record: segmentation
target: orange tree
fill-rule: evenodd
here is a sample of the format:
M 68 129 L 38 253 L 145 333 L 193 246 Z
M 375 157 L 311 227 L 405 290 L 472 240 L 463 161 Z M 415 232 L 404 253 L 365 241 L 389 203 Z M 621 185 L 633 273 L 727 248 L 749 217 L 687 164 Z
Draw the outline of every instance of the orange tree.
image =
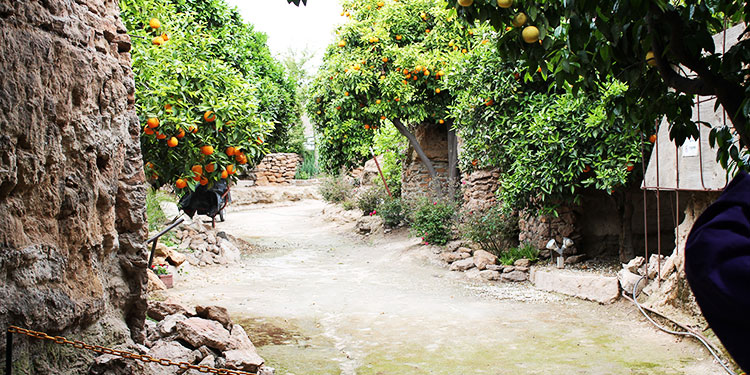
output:
M 750 55 L 749 40 L 745 38 L 722 54 L 722 41 L 715 42 L 711 35 L 732 25 L 748 20 L 750 3 L 725 0 L 706 1 L 690 0 L 674 2 L 663 0 L 645 1 L 481 0 L 450 1 L 449 7 L 457 9 L 460 18 L 469 22 L 488 19 L 497 30 L 509 30 L 497 42 L 500 57 L 506 61 L 519 61 L 527 73 L 533 73 L 540 66 L 544 75 L 551 74 L 558 85 L 570 85 L 574 92 L 582 90 L 594 93 L 612 76 L 628 85 L 620 100 L 614 102 L 608 116 L 621 116 L 651 132 L 657 119 L 666 116 L 671 126 L 670 135 L 681 145 L 687 137 L 698 137 L 698 124 L 690 120 L 694 95 L 715 96 L 727 113 L 732 126 L 714 125 L 709 141 L 718 147 L 718 159 L 725 167 L 729 164 L 746 165 L 748 157 L 745 151 L 750 143 L 750 87 L 747 80 L 750 68 L 746 63 Z
M 349 0 L 344 3 L 342 15 L 351 19 L 337 29 L 337 38 L 328 48 L 322 65 L 312 85 L 308 111 L 321 136 L 320 152 L 322 165 L 329 170 L 358 163 L 368 154 L 374 131 L 383 126 L 395 126 L 408 140 L 434 179 L 436 174 L 432 163 L 425 154 L 413 133 L 415 127 L 441 123 L 448 129 L 448 107 L 454 96 L 441 85 L 451 55 L 464 53 L 482 42 L 475 32 L 456 23 L 452 12 L 447 9 L 444 2 L 431 0 L 398 1 L 392 0 Z
M 155 186 L 174 184 L 178 193 L 193 190 L 200 184 L 210 186 L 221 179 L 230 178 L 243 165 L 267 152 L 264 143 L 274 127 L 260 114 L 258 89 L 236 66 L 236 61 L 227 61 L 216 51 L 233 41 L 219 39 L 197 20 L 193 14 L 179 13 L 175 5 L 165 0 L 128 0 L 121 3 L 123 18 L 133 39 L 133 65 L 136 76 L 136 106 L 142 125 L 141 141 L 147 175 Z

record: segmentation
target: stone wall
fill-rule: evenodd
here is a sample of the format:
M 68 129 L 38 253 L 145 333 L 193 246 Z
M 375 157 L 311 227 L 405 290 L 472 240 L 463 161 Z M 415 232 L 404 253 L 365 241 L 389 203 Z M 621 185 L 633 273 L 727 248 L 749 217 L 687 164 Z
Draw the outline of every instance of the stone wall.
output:
M 0 134 L 0 301 L 0 326 L 3 330 L 10 324 L 86 340 L 95 344 L 125 343 L 144 340 L 146 272 L 147 253 L 144 243 L 147 234 L 144 203 L 146 194 L 139 141 L 139 121 L 134 109 L 134 84 L 129 52 L 130 40 L 120 19 L 117 2 L 112 0 L 56 0 L 34 1 L 0 0 Z M 14 373 L 82 373 L 92 354 L 70 348 L 16 336 L 14 352 Z M 0 351 L 4 355 L 5 340 L 1 340 Z
M 448 142 L 446 125 L 426 125 L 424 124 L 416 128 L 414 134 L 428 158 L 431 160 L 436 171 L 437 181 L 433 181 L 428 171 L 415 151 L 410 146 L 403 165 L 402 176 L 402 197 L 416 197 L 428 195 L 434 195 L 433 188 L 433 183 L 439 183 L 445 193 L 448 189 Z
M 558 245 L 561 246 L 564 237 L 572 239 L 574 243 L 579 244 L 582 238 L 577 224 L 579 220 L 580 212 L 578 212 L 572 207 L 563 205 L 557 208 L 558 216 L 550 215 L 536 215 L 530 211 L 521 211 L 519 214 L 519 242 L 522 243 L 528 242 L 539 249 L 546 249 L 547 242 L 551 239 L 555 239 Z M 579 245 L 566 250 L 564 254 L 566 257 L 577 254 Z M 549 251 L 543 250 L 541 255 L 545 256 L 548 255 Z
M 463 200 L 463 204 L 466 209 L 472 210 L 481 210 L 493 205 L 497 202 L 495 194 L 499 187 L 498 179 L 500 171 L 496 170 L 478 170 L 468 174 L 464 174 L 462 181 Z
M 272 153 L 265 156 L 261 162 L 254 168 L 253 172 L 257 185 L 289 184 L 295 177 L 298 165 L 301 161 L 300 155 L 293 153 Z

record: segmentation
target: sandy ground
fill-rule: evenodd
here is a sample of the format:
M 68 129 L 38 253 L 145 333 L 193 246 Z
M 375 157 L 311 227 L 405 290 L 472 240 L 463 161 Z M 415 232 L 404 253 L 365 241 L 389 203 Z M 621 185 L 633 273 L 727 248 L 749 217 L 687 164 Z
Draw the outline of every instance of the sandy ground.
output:
M 216 227 L 253 244 L 260 250 L 244 255 L 241 264 L 194 269 L 167 293 L 188 303 L 217 304 L 227 307 L 235 319 L 245 325 L 260 353 L 279 374 L 524 374 L 721 374 L 722 370 L 702 347 L 692 342 L 662 333 L 651 326 L 626 302 L 605 306 L 538 291 L 528 284 L 474 283 L 464 278 L 462 273 L 451 272 L 436 263 L 429 249 L 421 246 L 404 231 L 366 239 L 351 234 L 350 226 L 335 225 L 320 215 L 325 203 L 314 200 L 302 200 L 286 206 L 255 208 L 248 206 L 228 213 L 226 221 Z

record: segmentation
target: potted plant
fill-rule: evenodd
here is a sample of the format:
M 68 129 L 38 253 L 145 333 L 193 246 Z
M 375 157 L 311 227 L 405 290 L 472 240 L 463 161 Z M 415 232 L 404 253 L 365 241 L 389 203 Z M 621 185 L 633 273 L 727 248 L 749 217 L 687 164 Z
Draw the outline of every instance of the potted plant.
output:
M 152 270 L 159 278 L 165 285 L 168 289 L 173 287 L 173 275 L 169 273 L 168 269 L 166 264 L 159 264 L 157 265 L 152 265 L 151 268 Z

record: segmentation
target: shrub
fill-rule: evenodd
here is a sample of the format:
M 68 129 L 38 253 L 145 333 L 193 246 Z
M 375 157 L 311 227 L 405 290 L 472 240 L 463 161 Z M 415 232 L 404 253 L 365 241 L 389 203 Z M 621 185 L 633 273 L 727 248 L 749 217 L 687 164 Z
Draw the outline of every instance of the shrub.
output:
M 399 198 L 387 198 L 381 202 L 377 209 L 377 213 L 383 218 L 384 224 L 388 227 L 393 227 L 397 226 L 406 219 L 406 211 L 401 199 Z
M 488 209 L 481 211 L 467 211 L 462 214 L 461 223 L 459 230 L 462 236 L 481 245 L 483 249 L 489 251 L 498 256 L 505 250 L 517 244 L 518 231 L 518 219 L 517 214 L 509 213 L 504 213 L 500 205 L 495 205 Z
M 377 187 L 367 187 L 361 189 L 358 195 L 356 200 L 357 206 L 362 212 L 365 215 L 369 214 L 376 210 L 383 200 L 384 195 L 386 195 L 385 191 L 381 188 Z
M 528 259 L 533 262 L 538 261 L 539 250 L 530 243 L 526 242 L 518 247 L 515 247 L 503 252 L 499 255 L 499 260 L 501 264 L 506 265 L 512 265 L 516 260 L 521 259 Z
M 173 218 L 167 218 L 163 212 L 160 205 L 161 202 L 174 202 L 174 197 L 162 191 L 151 189 L 148 190 L 146 197 L 146 211 L 148 225 L 151 232 L 156 231 L 168 221 Z
M 351 199 L 347 199 L 342 202 L 342 207 L 346 210 L 352 210 L 356 207 L 356 203 Z
M 295 175 L 295 179 L 309 179 L 314 177 L 319 174 L 319 169 L 317 164 L 313 153 L 309 151 L 302 152 L 303 161 L 299 166 Z
M 350 198 L 352 194 L 353 186 L 341 176 L 337 177 L 330 177 L 325 179 L 320 185 L 319 190 L 324 200 L 333 203 L 338 203 L 343 202 Z
M 420 199 L 416 204 L 410 218 L 412 230 L 418 235 L 423 237 L 426 243 L 441 245 L 445 244 L 451 237 L 451 228 L 455 214 L 455 208 L 452 202 L 444 201 L 433 201 L 426 199 Z

